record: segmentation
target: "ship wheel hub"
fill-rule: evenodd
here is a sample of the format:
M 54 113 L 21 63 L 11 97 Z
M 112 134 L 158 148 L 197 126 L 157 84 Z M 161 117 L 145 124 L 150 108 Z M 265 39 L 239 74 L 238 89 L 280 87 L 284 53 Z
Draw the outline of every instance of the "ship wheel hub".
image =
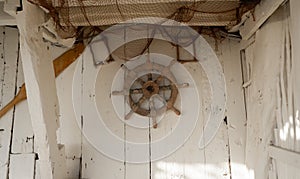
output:
M 143 93 L 144 96 L 149 98 L 154 95 L 159 93 L 159 85 L 153 81 L 148 81 L 143 85 L 142 89 Z

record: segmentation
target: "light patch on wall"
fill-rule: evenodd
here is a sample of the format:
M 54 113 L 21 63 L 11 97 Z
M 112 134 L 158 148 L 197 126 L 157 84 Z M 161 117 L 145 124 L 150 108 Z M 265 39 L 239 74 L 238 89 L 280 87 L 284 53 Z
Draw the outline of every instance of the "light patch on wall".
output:
M 299 110 L 296 111 L 295 120 L 295 128 L 296 140 L 300 140 L 300 127 L 299 114 Z
M 280 136 L 281 141 L 286 141 L 289 136 L 292 139 L 294 139 L 296 133 L 296 140 L 300 140 L 300 124 L 298 115 L 299 115 L 297 110 L 295 120 L 296 126 L 295 124 L 295 129 L 293 128 L 294 124 L 294 119 L 292 115 L 289 116 L 289 121 L 285 123 L 283 127 L 280 130 L 279 136 Z
M 190 164 L 185 163 L 165 162 L 159 162 L 155 164 L 157 165 L 156 166 L 159 170 L 158 172 L 154 173 L 154 178 L 157 179 L 173 178 L 174 179 L 192 179 L 205 178 L 209 177 L 218 178 L 222 175 L 226 178 L 231 174 L 226 172 L 220 173 L 220 171 L 224 169 L 221 166 L 225 163 L 215 164 L 204 164 L 200 163 Z M 240 177 L 238 178 L 249 179 L 254 179 L 255 177 L 254 172 L 252 169 L 248 169 L 246 165 L 237 163 L 231 163 L 231 167 L 233 167 L 233 165 L 236 169 L 240 172 L 235 175 Z

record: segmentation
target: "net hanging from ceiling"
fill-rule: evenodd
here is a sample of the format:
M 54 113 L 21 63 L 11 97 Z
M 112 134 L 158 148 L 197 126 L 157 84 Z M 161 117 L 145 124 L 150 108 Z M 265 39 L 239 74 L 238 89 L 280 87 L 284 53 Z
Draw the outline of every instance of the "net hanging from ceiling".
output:
M 194 0 L 190 1 L 176 0 L 178 1 L 170 0 L 91 0 L 29 0 L 34 3 L 40 5 L 49 10 L 50 15 L 63 26 L 99 26 L 116 24 L 131 19 L 143 17 L 158 17 L 172 19 L 177 21 L 186 23 L 191 26 L 226 26 L 235 24 L 237 20 L 237 12 L 240 5 L 240 0 Z

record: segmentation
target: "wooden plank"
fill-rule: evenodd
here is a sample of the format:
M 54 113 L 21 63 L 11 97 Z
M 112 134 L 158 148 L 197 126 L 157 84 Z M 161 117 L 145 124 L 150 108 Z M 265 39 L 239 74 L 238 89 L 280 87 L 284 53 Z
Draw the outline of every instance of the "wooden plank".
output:
M 255 15 L 251 16 L 247 19 L 243 26 L 240 29 L 240 33 L 243 39 L 246 40 L 250 38 L 261 26 L 276 10 L 281 4 L 285 2 L 285 0 L 262 0 L 255 8 L 254 14 Z M 253 20 L 253 16 L 256 18 L 254 19 Z
M 269 159 L 267 147 L 273 139 L 274 131 L 273 129 L 276 125 L 276 113 L 274 112 L 277 108 L 277 93 L 276 89 L 278 85 L 278 73 L 280 69 L 280 61 L 282 38 L 282 30 L 283 24 L 281 23 L 282 15 L 281 11 L 277 11 L 264 25 L 260 30 L 256 32 L 255 39 L 255 43 L 250 46 L 246 49 L 246 58 L 252 58 L 250 66 L 251 76 L 250 79 L 252 84 L 247 87 L 247 102 L 247 127 L 246 150 L 246 165 L 254 171 L 254 178 L 267 178 L 269 170 Z M 258 157 L 261 160 L 257 160 Z
M 226 43 L 221 45 L 223 56 L 224 72 L 226 81 L 227 99 L 226 107 L 227 107 L 226 113 L 228 130 L 229 140 L 230 160 L 231 164 L 231 170 L 232 178 L 245 178 L 247 171 L 245 166 L 241 165 L 233 165 L 237 163 L 241 164 L 245 164 L 245 157 L 246 135 L 246 111 L 243 91 L 242 86 L 243 82 L 242 75 L 240 53 L 237 49 L 239 48 L 239 44 L 233 41 L 229 41 Z
M 96 105 L 98 110 L 102 117 L 102 119 L 106 126 L 110 130 L 116 135 L 122 139 L 126 138 L 125 137 L 124 130 L 124 124 L 120 120 L 114 111 L 110 97 L 111 89 L 111 84 L 113 80 L 114 75 L 121 65 L 121 61 L 117 61 L 116 63 L 111 63 L 101 67 L 101 70 L 99 70 L 98 78 L 95 85 L 95 98 L 97 102 Z M 82 156 L 81 171 L 81 178 L 99 178 L 100 175 L 102 179 L 103 178 L 125 178 L 126 173 L 126 162 L 122 161 L 118 161 L 113 159 L 94 148 L 93 144 L 89 143 L 86 139 L 83 133 L 81 133 Z M 89 74 L 90 69 L 94 68 L 93 62 L 87 57 L 88 60 L 81 60 L 79 65 L 83 67 L 82 73 L 81 82 L 85 96 L 86 97 L 91 93 L 89 89 L 84 88 L 85 84 L 91 78 L 86 74 Z M 79 126 L 81 131 L 94 130 L 98 129 L 91 126 L 88 126 L 86 116 L 82 115 L 82 126 Z M 83 100 L 82 105 L 82 110 L 87 110 L 90 106 L 85 104 L 86 100 Z M 94 131 L 101 136 L 101 131 Z M 115 150 L 113 147 L 111 150 Z M 125 155 L 125 152 L 121 154 Z
M 34 179 L 35 169 L 35 154 L 33 153 L 29 154 L 11 154 L 10 157 L 9 175 L 9 179 L 21 179 L 19 178 L 26 179 Z
M 16 19 L 5 12 L 4 11 L 4 2 L 0 2 L 0 26 L 11 25 L 16 25 Z
M 1 128 L 0 139 L 0 151 L 2 158 L 2 160 L 0 157 L 0 162 L 2 166 L 0 169 L 0 177 L 4 178 L 6 177 L 7 169 L 6 159 L 3 157 L 8 155 L 6 153 L 7 148 L 5 150 L 6 146 L 2 146 L 2 135 L 5 139 L 5 135 L 1 132 L 3 132 L 4 128 Z M 4 72 L 4 60 L 5 62 L 4 55 L 4 37 L 5 31 L 4 27 L 0 27 L 0 63 L 0 71 L 3 72 Z M 0 73 L 0 84 L 1 90 L 2 90 L 4 82 L 4 74 L 2 73 Z M 1 92 L 0 97 L 0 101 L 1 107 L 3 104 L 3 96 Z M 1 127 L 3 124 L 1 122 L 0 121 Z
M 195 82 L 192 86 L 196 86 L 199 92 L 200 112 L 198 121 L 192 134 L 183 146 L 169 156 L 157 161 L 151 163 L 151 177 L 154 178 L 164 179 L 175 178 L 230 178 L 229 160 L 228 151 L 228 138 L 227 129 L 225 123 L 222 123 L 215 137 L 209 145 L 204 149 L 199 150 L 197 144 L 201 135 L 208 116 L 208 110 L 210 106 L 211 96 L 209 83 L 206 76 L 199 63 L 185 63 L 184 66 L 192 76 Z M 177 120 L 182 120 L 172 112 L 168 112 L 164 118 L 159 124 L 157 129 L 151 129 L 151 139 L 156 141 L 160 137 L 164 136 L 173 131 L 176 126 Z M 155 47 L 160 49 L 160 51 L 166 52 L 163 46 L 158 45 Z M 221 51 L 215 52 L 218 54 L 221 62 L 223 57 Z M 213 38 L 208 38 L 209 42 L 214 46 L 215 42 Z M 170 52 L 172 57 L 177 54 L 173 52 Z M 166 143 L 165 146 L 160 146 L 163 148 L 169 146 Z M 227 45 L 227 41 L 223 43 Z M 183 56 L 184 58 L 189 56 Z
M 58 120 L 58 103 L 56 91 L 54 71 L 50 52 L 47 47 L 47 44 L 43 41 L 41 32 L 39 31 L 39 27 L 44 21 L 44 12 L 38 7 L 27 2 L 23 2 L 23 11 L 17 15 L 18 27 L 20 31 L 20 43 L 23 65 L 29 108 L 31 119 L 31 121 L 35 136 L 35 145 L 37 149 L 39 160 L 39 167 L 41 178 L 64 178 L 66 174 L 66 166 L 63 148 L 57 144 L 57 130 L 59 121 Z
M 13 132 L 12 147 L 11 152 L 14 153 L 34 153 L 33 149 L 34 145 L 33 146 L 34 135 L 31 123 L 31 121 L 29 113 L 28 104 L 26 100 L 18 104 L 15 109 L 15 115 Z M 22 62 L 20 59 L 18 63 L 17 89 L 19 90 L 19 89 L 22 85 L 24 82 L 24 78 L 23 71 Z
M 60 127 L 58 133 L 58 139 L 59 143 L 65 144 L 65 152 L 67 158 L 80 158 L 81 154 L 81 133 L 75 119 L 75 115 L 73 110 L 72 95 L 72 86 L 73 76 L 76 65 L 75 63 L 69 66 L 63 73 L 56 78 L 56 82 L 58 99 L 60 109 L 59 111 L 59 115 Z M 58 51 L 62 50 L 57 48 L 53 49 L 49 49 L 53 52 L 50 54 L 57 54 L 57 50 Z M 52 58 L 55 59 L 55 57 Z
M 103 178 L 112 179 L 117 178 L 117 179 L 121 178 L 125 178 L 125 172 L 126 168 L 123 162 L 120 162 L 110 158 L 101 153 L 92 146 L 88 141 L 83 138 L 82 147 L 82 153 L 81 174 L 81 178 Z
M 250 39 L 244 40 L 242 39 L 240 42 L 240 50 L 244 50 L 250 46 L 255 42 L 255 33 L 254 35 L 249 38 Z
M 81 169 L 80 166 L 81 168 L 80 158 L 67 158 L 66 160 L 67 172 L 66 179 L 81 179 L 80 176 Z
M 207 176 L 203 178 L 223 178 L 227 179 L 232 178 L 232 168 L 234 168 L 233 164 L 234 164 L 231 160 L 233 153 L 230 152 L 230 141 L 232 140 L 230 135 L 230 126 L 224 120 L 220 125 L 218 131 L 212 141 L 204 150 L 204 171 Z M 226 74 L 225 67 L 226 63 L 231 63 L 231 61 L 234 61 L 234 58 L 239 58 L 233 52 L 226 48 L 236 43 L 235 41 L 227 40 L 221 43 L 216 43 L 215 38 L 206 38 L 207 41 L 214 50 L 219 59 L 221 65 L 226 78 Z M 202 119 L 208 119 L 208 113 L 207 113 L 210 108 L 211 102 L 211 93 L 209 83 L 206 78 L 202 78 L 207 75 L 203 72 L 201 81 L 207 81 L 203 84 L 202 82 L 199 92 L 203 96 L 199 99 L 202 99 L 201 106 L 200 106 L 203 111 L 203 116 L 199 120 L 206 124 L 205 120 Z M 233 120 L 236 116 L 238 119 L 238 116 L 235 112 L 235 114 L 231 116 Z M 232 110 L 227 106 L 225 111 Z M 194 80 L 198 82 L 197 77 L 194 77 Z M 200 50 L 195 53 L 201 53 L 201 50 Z M 235 68 L 231 68 L 232 71 L 236 70 Z M 223 118 L 227 115 L 226 111 Z M 231 58 L 227 59 L 229 55 Z M 237 125 L 236 123 L 231 126 Z M 242 136 L 242 132 L 240 135 Z M 226 83 L 227 86 L 227 80 Z
M 2 42 L 3 46 L 1 58 L 2 67 L 1 72 L 1 80 L 3 80 L 1 88 L 1 103 L 6 104 L 15 95 L 16 75 L 18 56 L 18 33 L 17 29 L 12 28 L 8 28 L 4 27 L 6 28 L 2 28 L 2 33 L 1 33 L 3 41 Z M 9 164 L 9 154 L 11 146 L 11 132 L 13 120 L 14 110 L 15 109 L 11 109 L 6 115 L 1 118 L 0 125 L 2 130 L 0 133 L 0 173 L 0 178 L 7 178 L 7 167 Z
M 295 150 L 300 153 L 300 100 L 300 79 L 299 81 L 300 71 L 298 70 L 300 67 L 300 60 L 299 62 L 300 54 L 300 50 L 299 52 L 300 46 L 300 33 L 299 35 L 300 25 L 299 21 L 300 13 L 299 9 L 300 5 L 300 1 L 298 0 L 290 0 L 290 25 L 291 33 L 292 61 L 293 67 L 292 72 L 294 77 L 293 82 L 294 103 L 294 107 L 295 115 L 294 113 L 295 119 L 295 139 L 296 137 Z
M 275 146 L 269 146 L 269 153 L 270 157 L 271 157 L 279 161 L 283 162 L 287 164 L 292 165 L 298 168 L 300 168 L 300 153 L 292 151 Z
M 17 13 L 17 8 L 21 7 L 21 2 L 17 0 L 12 0 L 8 1 L 5 1 L 4 6 L 4 10 L 5 12 L 13 17 L 15 17 Z

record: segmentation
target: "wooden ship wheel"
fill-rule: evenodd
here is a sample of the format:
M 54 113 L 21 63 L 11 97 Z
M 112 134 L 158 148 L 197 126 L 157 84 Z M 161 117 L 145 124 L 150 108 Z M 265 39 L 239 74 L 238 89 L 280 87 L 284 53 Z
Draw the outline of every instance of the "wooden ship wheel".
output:
M 148 59 L 147 62 L 132 69 L 128 69 L 125 65 L 122 66 L 125 71 L 125 75 L 124 88 L 122 91 L 113 91 L 111 95 L 125 95 L 126 100 L 130 107 L 130 112 L 125 115 L 125 120 L 129 120 L 133 113 L 143 116 L 151 117 L 153 122 L 153 127 L 157 129 L 157 123 L 156 118 L 161 115 L 168 110 L 173 111 L 176 115 L 180 115 L 182 113 L 174 106 L 179 93 L 178 88 L 187 87 L 190 85 L 188 83 L 178 84 L 176 83 L 176 79 L 170 69 L 176 62 L 175 60 L 171 61 L 168 66 L 164 66 L 160 64 L 154 63 Z M 145 74 L 145 71 L 149 73 Z

